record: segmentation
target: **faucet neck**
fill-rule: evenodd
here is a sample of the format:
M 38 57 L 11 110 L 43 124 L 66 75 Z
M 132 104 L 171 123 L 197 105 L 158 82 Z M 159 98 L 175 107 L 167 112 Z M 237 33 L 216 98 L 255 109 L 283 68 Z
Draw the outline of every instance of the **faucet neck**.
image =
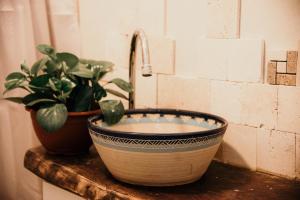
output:
M 150 62 L 149 48 L 147 38 L 143 30 L 141 29 L 135 31 L 132 37 L 130 50 L 129 69 L 129 80 L 135 90 L 136 86 L 135 88 L 136 72 L 135 73 L 136 64 L 136 51 L 137 47 L 138 39 L 140 40 L 142 55 L 142 72 L 143 76 L 151 76 L 152 72 Z M 135 107 L 135 91 L 132 91 L 129 95 L 129 109 L 134 109 Z

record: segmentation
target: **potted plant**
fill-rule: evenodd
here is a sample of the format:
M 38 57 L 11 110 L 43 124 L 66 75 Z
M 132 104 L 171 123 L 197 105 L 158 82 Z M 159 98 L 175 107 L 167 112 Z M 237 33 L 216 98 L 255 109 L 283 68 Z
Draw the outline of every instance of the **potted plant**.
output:
M 29 93 L 23 97 L 7 97 L 6 99 L 17 103 L 21 103 L 25 105 L 26 109 L 30 111 L 33 125 L 37 136 L 42 144 L 48 152 L 58 154 L 75 154 L 87 152 L 92 142 L 88 133 L 87 124 L 86 119 L 91 115 L 102 112 L 102 113 L 107 124 L 113 124 L 118 122 L 122 117 L 124 113 L 124 106 L 120 100 L 101 100 L 109 93 L 125 99 L 128 99 L 125 95 L 118 91 L 106 88 L 107 84 L 114 84 L 126 92 L 134 91 L 129 83 L 119 78 L 114 79 L 102 85 L 99 82 L 106 74 L 112 71 L 113 63 L 106 61 L 102 61 L 79 59 L 76 55 L 66 52 L 58 52 L 49 45 L 42 44 L 37 46 L 37 50 L 46 56 L 37 61 L 29 68 L 25 63 L 21 65 L 21 72 L 14 72 L 9 74 L 6 78 L 4 94 L 17 88 L 26 90 Z

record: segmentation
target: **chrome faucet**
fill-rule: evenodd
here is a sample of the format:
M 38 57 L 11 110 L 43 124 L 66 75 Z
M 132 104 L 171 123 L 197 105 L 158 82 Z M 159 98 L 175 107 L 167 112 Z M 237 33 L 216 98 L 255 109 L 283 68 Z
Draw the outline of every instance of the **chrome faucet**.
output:
M 135 107 L 135 86 L 136 74 L 135 70 L 136 60 L 136 49 L 138 41 L 139 38 L 140 40 L 141 47 L 142 53 L 142 67 L 141 65 L 142 70 L 142 74 L 145 78 L 146 77 L 152 76 L 152 68 L 150 64 L 150 59 L 148 43 L 147 38 L 143 30 L 139 29 L 134 32 L 134 33 L 132 37 L 131 44 L 130 52 L 129 67 L 129 80 L 132 85 L 134 89 L 134 91 L 130 93 L 129 94 L 129 109 L 134 109 Z

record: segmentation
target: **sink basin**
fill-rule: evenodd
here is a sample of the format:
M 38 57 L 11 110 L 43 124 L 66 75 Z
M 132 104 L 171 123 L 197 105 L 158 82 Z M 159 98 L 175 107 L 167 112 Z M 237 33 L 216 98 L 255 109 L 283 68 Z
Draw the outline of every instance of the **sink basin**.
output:
M 106 167 L 115 178 L 121 181 L 133 184 L 149 186 L 169 186 L 186 184 L 196 181 L 204 174 L 217 151 L 227 127 L 227 121 L 221 117 L 205 113 L 181 110 L 167 109 L 137 109 L 126 111 L 125 115 L 119 123 L 109 127 L 103 120 L 103 115 L 94 116 L 88 119 L 89 127 L 89 131 L 95 146 Z

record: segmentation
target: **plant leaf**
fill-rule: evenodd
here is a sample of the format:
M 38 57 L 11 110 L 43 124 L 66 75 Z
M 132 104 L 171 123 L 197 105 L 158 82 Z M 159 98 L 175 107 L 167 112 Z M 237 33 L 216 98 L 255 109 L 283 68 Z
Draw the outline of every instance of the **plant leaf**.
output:
M 52 103 L 57 102 L 55 100 L 51 99 L 45 99 L 41 98 L 43 99 L 39 99 L 29 102 L 31 103 L 26 104 L 26 106 L 30 106 L 28 107 L 34 106 L 34 105 L 42 102 L 45 103 Z
M 93 88 L 87 85 L 77 85 L 72 91 L 68 100 L 67 105 L 69 109 L 69 111 L 75 112 L 79 112 L 86 111 L 90 110 L 92 102 L 93 102 Z
M 24 79 L 14 79 L 10 80 L 6 82 L 5 83 L 4 85 L 6 89 L 3 93 L 4 94 L 9 91 L 22 86 L 20 85 L 26 80 Z
M 38 123 L 46 132 L 50 133 L 55 131 L 61 128 L 65 123 L 67 119 L 68 113 L 66 106 L 63 104 L 53 104 L 55 105 L 48 106 L 41 108 L 37 111 L 36 119 Z
M 37 76 L 38 72 L 45 66 L 48 60 L 48 58 L 46 57 L 43 58 L 35 62 L 31 68 L 31 74 L 34 74 L 32 75 Z
M 93 82 L 92 86 L 93 88 L 94 98 L 97 102 L 98 101 L 103 97 L 106 97 L 107 95 L 107 94 L 104 88 L 97 82 Z
M 26 105 L 30 104 L 31 102 L 36 101 L 40 99 L 51 99 L 53 98 L 49 95 L 42 93 L 32 93 L 30 94 L 29 94 L 24 97 L 22 102 Z M 53 101 L 55 101 L 54 99 Z
M 62 61 L 60 62 L 64 61 L 70 69 L 73 69 L 78 64 L 79 60 L 77 56 L 73 54 L 66 52 L 61 52 L 63 53 L 58 53 L 56 54 L 59 61 Z
M 3 99 L 10 101 L 11 101 L 15 103 L 22 104 L 23 102 L 23 97 L 7 97 Z
M 119 78 L 116 78 L 110 81 L 109 82 L 109 83 L 113 83 L 119 87 L 121 89 L 125 91 L 131 93 L 129 92 L 133 92 L 133 88 L 132 88 L 131 84 Z
M 114 63 L 107 61 L 101 61 L 86 59 L 80 59 L 80 62 L 83 64 L 87 64 L 93 66 L 97 65 L 99 66 L 106 67 L 110 67 L 114 66 Z
M 21 70 L 25 73 L 29 75 L 30 73 L 30 71 L 28 67 L 25 63 L 25 62 L 21 64 Z
M 49 80 L 51 77 L 51 75 L 49 74 L 42 74 L 44 75 L 37 76 L 32 79 L 29 83 L 29 85 L 28 85 L 30 89 L 31 89 L 35 92 L 46 93 L 44 92 L 50 91 L 50 87 L 48 87 Z
M 51 73 L 52 73 L 59 69 L 59 68 L 58 64 L 57 64 L 51 60 L 48 60 L 45 65 L 46 65 L 46 67 L 45 71 L 50 74 Z
M 57 59 L 56 54 L 56 52 L 54 48 L 49 45 L 45 44 L 41 44 L 36 46 L 37 50 L 43 54 L 47 55 L 51 58 L 55 60 Z
M 128 97 L 123 94 L 122 93 L 115 90 L 106 88 L 105 90 L 109 93 L 124 99 L 128 100 Z
M 19 72 L 12 72 L 14 73 L 10 73 L 6 78 L 6 81 L 4 85 L 6 89 L 3 94 L 4 94 L 9 91 L 16 88 L 21 87 L 21 85 L 25 80 L 26 76 L 23 74 Z
M 19 79 L 17 80 L 21 79 L 25 79 L 27 77 L 25 75 L 20 72 L 12 72 L 14 73 L 10 73 L 6 78 L 6 81 L 14 80 L 15 79 Z
M 125 111 L 122 102 L 119 100 L 104 100 L 106 101 L 99 102 L 100 107 L 102 112 L 104 116 L 104 120 L 108 125 L 112 125 L 118 123 L 121 119 L 123 116 Z
M 75 75 L 79 77 L 86 78 L 90 79 L 93 78 L 94 75 L 92 71 L 86 68 L 82 67 L 78 67 L 73 70 L 68 72 L 71 74 Z

